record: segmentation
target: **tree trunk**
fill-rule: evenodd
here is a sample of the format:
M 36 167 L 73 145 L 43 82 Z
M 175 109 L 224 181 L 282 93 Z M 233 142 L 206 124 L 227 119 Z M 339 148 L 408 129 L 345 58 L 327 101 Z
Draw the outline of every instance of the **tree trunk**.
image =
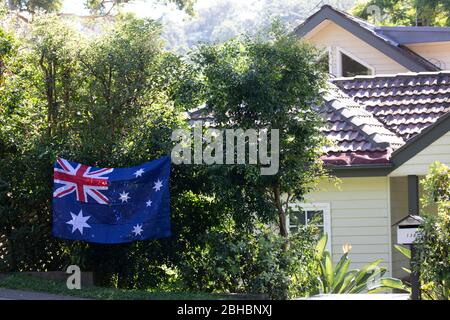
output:
M 288 237 L 288 234 L 286 220 L 286 214 L 284 209 L 283 208 L 281 200 L 281 194 L 280 189 L 278 185 L 277 185 L 273 188 L 275 204 L 278 212 L 279 223 L 280 235 L 286 238 Z
M 45 79 L 46 94 L 47 102 L 47 110 L 48 134 L 49 140 L 53 136 L 54 128 L 56 125 L 57 103 L 56 98 L 56 63 L 53 61 L 49 61 L 46 67 L 45 60 L 45 56 L 41 55 L 40 61 L 39 63 L 41 68 L 44 73 Z

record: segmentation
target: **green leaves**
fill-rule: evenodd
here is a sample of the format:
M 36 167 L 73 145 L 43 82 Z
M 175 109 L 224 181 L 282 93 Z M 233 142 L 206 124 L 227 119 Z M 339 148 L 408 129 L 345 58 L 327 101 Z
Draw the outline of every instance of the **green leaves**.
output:
M 184 246 L 199 244 L 197 238 L 206 230 L 207 226 L 220 224 L 222 216 L 203 197 L 195 197 L 191 204 L 182 193 L 187 185 L 198 195 L 205 182 L 175 167 L 172 173 L 176 182 L 171 185 L 173 204 L 174 230 L 180 237 L 166 241 L 142 243 L 112 248 L 64 242 L 51 236 L 52 163 L 57 155 L 83 163 L 101 166 L 131 166 L 169 153 L 171 146 L 170 136 L 173 129 L 183 125 L 180 112 L 175 109 L 170 94 L 178 75 L 176 72 L 179 58 L 163 50 L 158 23 L 146 20 L 125 18 L 118 21 L 109 32 L 87 39 L 70 25 L 70 19 L 44 16 L 35 18 L 25 38 L 13 39 L 9 50 L 5 44 L 5 56 L 1 56 L 1 61 L 8 72 L 1 72 L 0 90 L 0 242 L 5 246 L 1 248 L 0 271 L 35 270 L 62 270 L 71 260 L 85 263 L 85 267 L 97 272 L 103 285 L 118 284 L 123 287 L 160 285 L 168 277 L 160 266 L 167 264 L 173 267 L 173 261 L 181 261 L 178 255 Z M 0 34 L 0 39 L 8 41 L 9 35 Z
M 448 1 L 444 0 L 373 0 L 358 2 L 353 9 L 353 14 L 360 17 L 368 20 L 373 23 L 378 24 L 389 25 L 416 26 L 418 22 L 425 26 L 448 26 L 450 22 L 448 18 L 450 10 L 450 5 Z M 371 5 L 375 5 L 381 8 L 380 16 L 370 14 L 371 10 L 367 10 Z M 376 20 L 381 18 L 381 21 Z
M 421 289 L 423 294 L 423 298 L 449 300 L 450 298 L 450 260 L 449 256 L 450 240 L 450 167 L 435 161 L 430 167 L 429 172 L 425 179 L 421 182 L 424 189 L 425 195 L 423 200 L 426 206 L 423 215 L 424 221 L 420 228 L 420 232 L 416 241 L 417 259 L 413 264 L 413 268 L 420 271 Z
M 335 267 L 333 267 L 331 254 L 325 250 L 328 236 L 325 234 L 317 243 L 314 257 L 317 263 L 319 272 L 319 292 L 324 293 L 351 293 L 355 294 L 365 292 L 376 292 L 388 289 L 394 289 L 405 288 L 400 280 L 392 278 L 382 278 L 387 269 L 378 266 L 383 259 L 379 259 L 365 265 L 360 269 L 355 269 L 347 271 L 351 261 L 348 257 L 348 251 L 343 254 Z M 375 286 L 371 286 L 372 282 L 376 281 L 378 278 L 380 283 Z
M 335 291 L 339 289 L 338 287 L 341 283 L 344 278 L 345 278 L 350 261 L 348 258 L 348 253 L 345 253 L 341 258 L 337 265 L 336 266 L 334 273 L 335 274 L 334 279 L 334 283 L 332 287 L 332 291 Z
M 403 283 L 401 280 L 394 278 L 385 277 L 385 278 L 380 279 L 380 283 L 370 288 L 368 292 L 370 293 L 374 293 L 385 292 L 389 290 L 398 290 L 406 292 L 411 293 L 411 289 L 405 285 Z
M 394 248 L 404 255 L 406 257 L 409 259 L 411 259 L 411 250 L 404 247 L 396 244 L 395 246 L 394 244 Z
M 324 234 L 319 240 L 316 246 L 316 253 L 315 258 L 318 260 L 322 260 L 323 254 L 325 250 L 328 239 L 328 235 L 326 234 Z

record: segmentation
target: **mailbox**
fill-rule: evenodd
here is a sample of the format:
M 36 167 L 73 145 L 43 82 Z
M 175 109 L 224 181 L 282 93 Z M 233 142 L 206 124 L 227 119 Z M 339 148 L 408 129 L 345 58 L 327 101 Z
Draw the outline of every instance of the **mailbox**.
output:
M 408 216 L 396 223 L 397 227 L 397 243 L 407 245 L 413 244 L 417 236 L 418 228 L 422 224 L 423 220 L 420 216 L 414 215 L 408 215 Z

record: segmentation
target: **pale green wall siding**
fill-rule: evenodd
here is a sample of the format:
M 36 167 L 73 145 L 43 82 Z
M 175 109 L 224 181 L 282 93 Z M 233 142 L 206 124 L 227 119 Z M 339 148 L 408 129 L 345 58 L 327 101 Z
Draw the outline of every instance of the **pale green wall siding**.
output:
M 391 201 L 391 226 L 408 215 L 408 204 L 407 177 L 395 177 L 390 179 L 391 187 L 390 185 Z M 399 278 L 408 276 L 409 275 L 400 268 L 404 267 L 409 268 L 409 260 L 394 248 L 392 249 L 393 276 Z M 394 225 L 392 228 L 392 243 L 393 245 L 397 243 L 397 229 Z
M 390 176 L 424 175 L 428 174 L 428 169 L 430 164 L 435 161 L 439 161 L 447 165 L 450 165 L 450 131 L 443 136 L 424 149 L 391 173 Z
M 312 193 L 307 196 L 308 202 L 329 203 L 331 214 L 331 234 L 333 259 L 336 263 L 342 254 L 342 245 L 349 242 L 352 246 L 350 257 L 352 263 L 351 267 L 359 268 L 366 263 L 380 258 L 384 259 L 382 265 L 391 271 L 390 231 L 389 181 L 387 177 L 374 177 L 372 178 L 342 178 L 338 187 L 328 182 L 321 183 L 318 191 Z
M 316 31 L 305 36 L 306 40 L 321 48 L 331 48 L 331 72 L 336 75 L 338 62 L 337 49 L 340 48 L 366 64 L 373 68 L 376 74 L 388 74 L 409 72 L 409 70 L 387 56 L 380 51 L 336 24 L 332 22 L 324 23 Z
M 443 70 L 450 70 L 450 55 L 448 54 L 450 51 L 450 42 L 434 42 L 432 43 L 426 43 L 410 44 L 406 45 L 406 46 L 426 59 L 439 66 Z

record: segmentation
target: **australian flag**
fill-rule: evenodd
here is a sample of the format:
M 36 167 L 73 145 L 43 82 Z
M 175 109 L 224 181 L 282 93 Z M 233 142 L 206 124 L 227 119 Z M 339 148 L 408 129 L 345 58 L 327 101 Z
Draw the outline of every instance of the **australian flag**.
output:
M 141 240 L 166 237 L 170 236 L 170 198 L 169 189 L 170 167 L 170 157 L 165 156 L 153 161 L 145 163 L 139 166 L 126 168 L 98 168 L 85 165 L 58 158 L 54 165 L 53 212 L 53 235 L 60 238 L 100 243 L 123 243 Z

